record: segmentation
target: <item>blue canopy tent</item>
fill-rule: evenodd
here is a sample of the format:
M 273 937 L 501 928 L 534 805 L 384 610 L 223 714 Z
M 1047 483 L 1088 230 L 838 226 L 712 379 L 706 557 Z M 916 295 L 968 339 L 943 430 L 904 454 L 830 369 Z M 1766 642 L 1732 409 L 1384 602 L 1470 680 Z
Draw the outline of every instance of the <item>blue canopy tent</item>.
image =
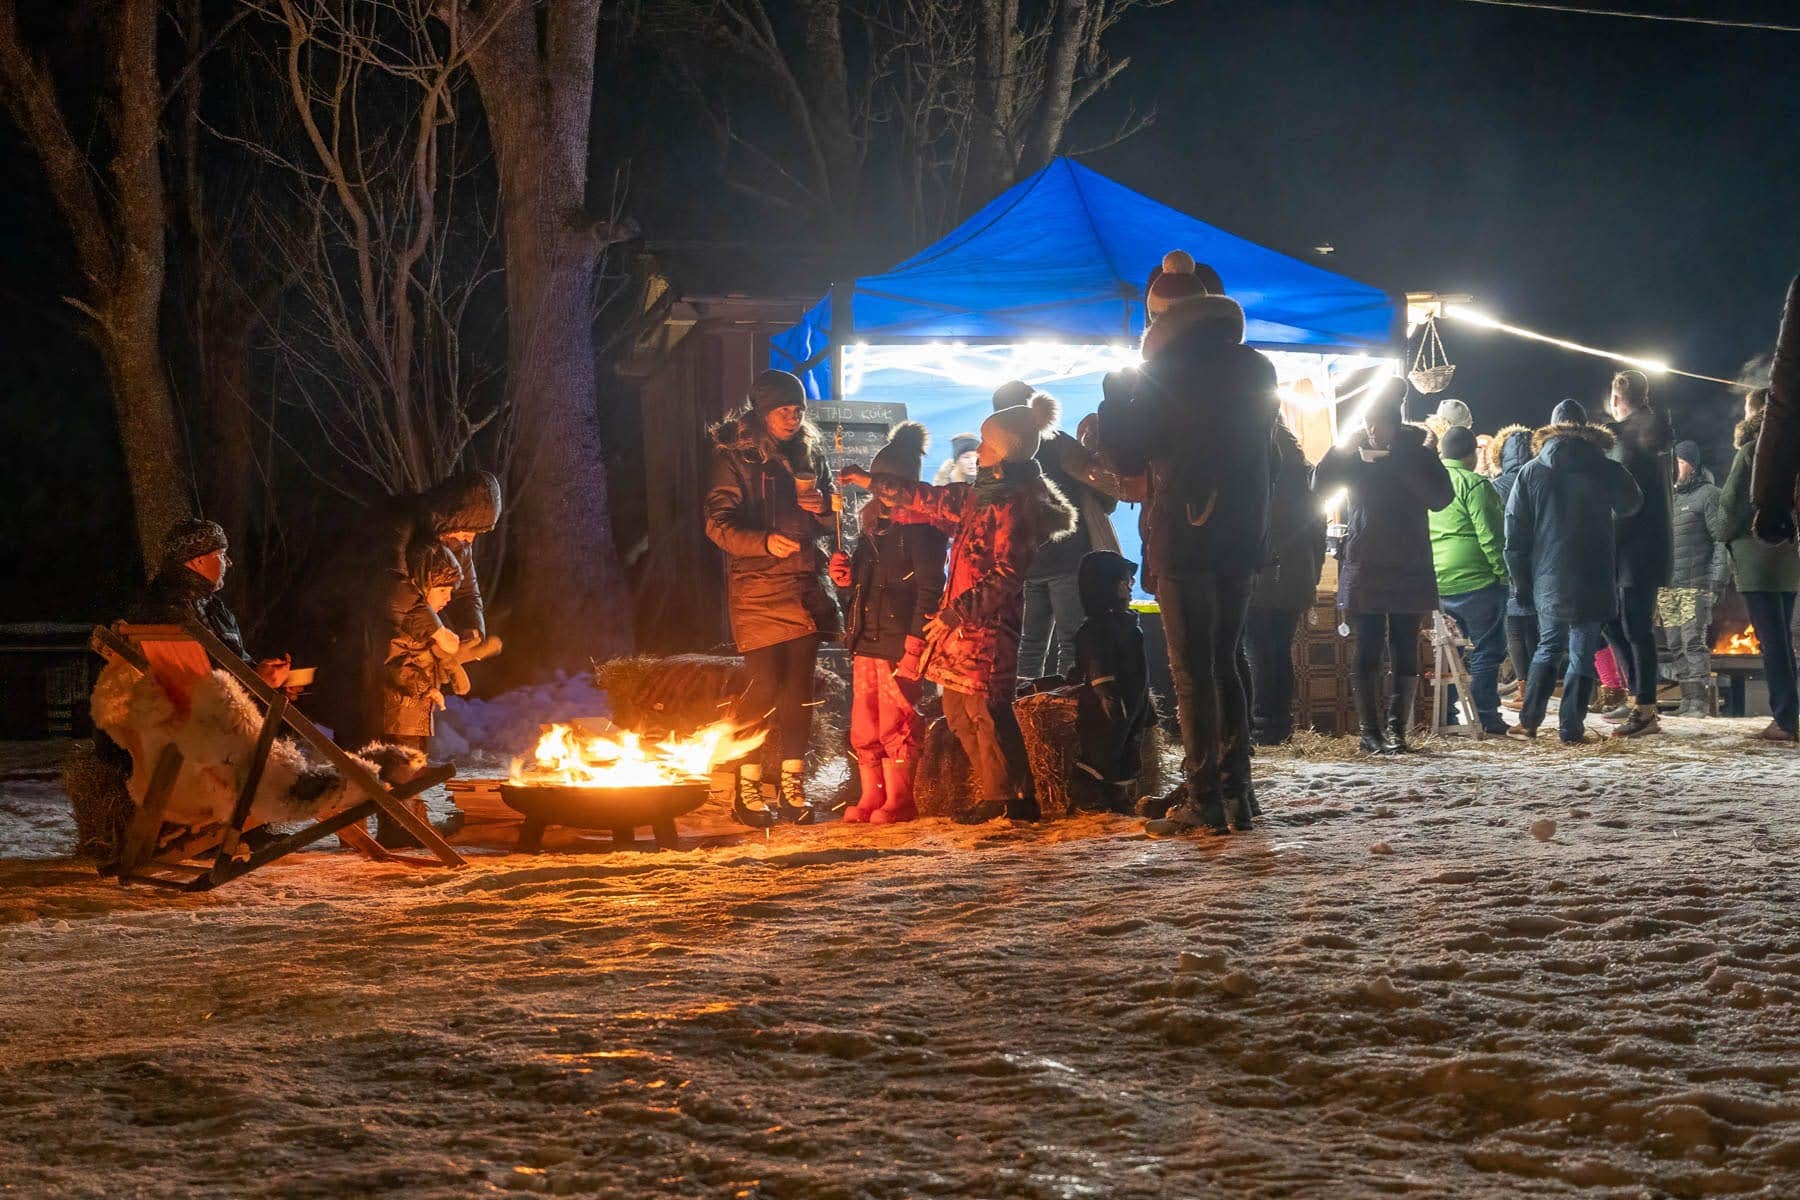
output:
M 1144 328 L 1143 296 L 1150 272 L 1169 250 L 1179 248 L 1214 268 L 1247 315 L 1246 341 L 1275 355 L 1284 384 L 1300 381 L 1328 407 L 1335 377 L 1392 357 L 1403 338 L 1405 299 L 1241 239 L 1142 195 L 1064 157 L 1010 188 L 942 239 L 886 272 L 836 286 L 794 326 L 771 339 L 771 366 L 800 374 L 810 399 L 900 402 L 932 431 L 935 449 L 946 453 L 952 433 L 975 430 L 990 410 L 991 389 L 1009 378 L 1023 378 L 1059 396 L 1069 430 L 1098 405 L 1100 377 L 1110 367 L 1133 360 Z M 1127 554 L 1136 555 L 1136 523 L 1124 512 L 1115 521 Z

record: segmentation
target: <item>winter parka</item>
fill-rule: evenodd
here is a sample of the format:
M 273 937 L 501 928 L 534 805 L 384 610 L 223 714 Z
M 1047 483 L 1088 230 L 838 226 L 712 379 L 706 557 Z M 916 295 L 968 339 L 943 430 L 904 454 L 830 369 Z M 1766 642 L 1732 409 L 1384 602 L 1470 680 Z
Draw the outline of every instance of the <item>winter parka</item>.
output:
M 454 654 L 446 654 L 433 637 L 440 624 L 415 580 L 400 573 L 392 573 L 388 581 L 389 640 L 384 662 L 383 723 L 381 732 L 389 736 L 428 737 L 434 733 L 435 706 L 429 696 L 434 689 L 442 690 L 451 678 Z
M 386 591 L 388 571 L 407 574 L 407 550 L 417 542 L 440 539 L 454 533 L 486 534 L 496 527 L 501 510 L 501 495 L 497 479 L 490 473 L 473 469 L 453 475 L 419 495 L 396 497 L 373 517 L 380 541 L 381 561 L 364 581 L 364 587 L 373 586 L 377 597 Z M 463 574 L 449 604 L 434 618 L 460 635 L 486 636 L 485 609 L 475 568 L 472 545 L 446 545 Z
M 1249 607 L 1292 612 L 1308 610 L 1315 604 L 1327 546 L 1325 517 L 1311 491 L 1312 469 L 1296 437 L 1285 423 L 1277 420 L 1270 432 L 1278 459 L 1270 497 L 1269 540 L 1273 561 L 1255 576 Z
M 924 660 L 924 677 L 950 690 L 971 695 L 1010 699 L 1015 689 L 1025 581 L 1041 545 L 1067 535 L 1075 525 L 1075 509 L 1043 477 L 1040 465 L 1030 459 L 1004 462 L 980 470 L 977 484 L 935 485 L 900 483 L 894 498 L 894 517 L 903 523 L 926 523 L 953 538 L 946 588 L 936 616 L 946 628 L 944 635 L 928 640 Z
M 1735 456 L 1724 486 L 1718 490 L 1708 516 L 1709 532 L 1726 546 L 1738 592 L 1800 592 L 1800 551 L 1793 540 L 1769 546 L 1752 534 L 1751 483 L 1764 415 L 1760 413 L 1739 423 L 1734 433 Z
M 851 559 L 851 585 L 838 591 L 845 618 L 845 645 L 853 655 L 898 662 L 905 656 L 907 638 L 922 638 L 925 621 L 938 608 L 945 584 L 947 537 L 929 525 L 899 523 L 891 519 L 878 501 L 871 499 L 862 507 L 859 525 L 861 532 Z
M 1514 424 L 1503 427 L 1495 434 L 1489 456 L 1499 463 L 1500 469 L 1493 479 L 1493 484 L 1500 498 L 1503 510 L 1519 471 L 1534 457 L 1531 447 L 1533 430 L 1523 425 Z
M 1440 596 L 1460 596 L 1507 582 L 1504 552 L 1504 509 L 1498 493 L 1488 479 L 1458 462 L 1444 461 L 1455 494 L 1451 504 L 1428 515 L 1437 585 Z
M 1672 515 L 1673 537 L 1673 572 L 1670 587 L 1692 589 L 1714 594 L 1721 590 L 1729 575 L 1729 562 L 1724 545 L 1713 537 L 1707 522 L 1707 514 L 1714 506 L 1719 490 L 1709 471 L 1696 468 L 1687 483 L 1675 485 Z
M 1438 595 L 1428 515 L 1453 501 L 1454 489 L 1442 460 L 1425 443 L 1424 430 L 1402 424 L 1387 456 L 1366 462 L 1360 452 L 1371 447 L 1365 431 L 1347 446 L 1335 446 L 1324 455 L 1314 472 L 1314 495 L 1327 498 L 1340 488 L 1347 489 L 1346 531 L 1339 557 L 1339 605 L 1347 614 L 1384 613 L 1423 614 L 1437 609 Z
M 1136 613 L 1118 597 L 1118 580 L 1129 575 L 1132 566 L 1114 552 L 1087 555 L 1078 571 L 1078 583 L 1085 619 L 1075 637 L 1075 667 L 1068 682 L 1077 685 L 1077 732 L 1079 747 L 1076 768 L 1101 783 L 1124 783 L 1135 779 L 1140 771 L 1143 736 L 1156 719 L 1151 701 L 1143 633 Z
M 1264 355 L 1244 345 L 1244 314 L 1236 302 L 1222 295 L 1187 300 L 1156 319 L 1163 336 L 1145 341 L 1149 356 L 1141 369 L 1113 372 L 1106 378 L 1098 422 L 1100 448 L 1121 475 L 1146 475 L 1147 497 L 1140 514 L 1146 589 L 1155 593 L 1159 578 L 1209 574 L 1250 577 L 1268 562 L 1269 495 L 1278 455 L 1270 435 L 1278 414 L 1275 368 Z
M 1540 623 L 1580 624 L 1607 621 L 1617 615 L 1618 599 L 1614 584 L 1615 518 L 1630 515 L 1642 502 L 1642 496 L 1628 469 L 1609 458 L 1615 436 L 1604 426 L 1562 425 L 1541 427 L 1532 438 L 1538 455 L 1519 472 L 1506 507 L 1505 554 L 1514 592 L 1536 612 Z
M 247 662 L 251 662 L 235 616 L 218 593 L 213 583 L 182 563 L 165 563 L 130 606 L 126 619 L 134 623 L 151 624 L 180 624 L 193 619 L 215 636 L 229 649 Z
M 1630 471 L 1644 499 L 1638 511 L 1617 521 L 1617 586 L 1638 588 L 1671 586 L 1674 572 L 1673 514 L 1674 433 L 1665 411 L 1640 409 L 1610 427 L 1617 441 L 1611 456 Z
M 726 420 L 714 428 L 715 448 L 705 508 L 705 533 L 727 555 L 728 605 L 734 642 L 743 653 L 814 634 L 836 636 L 839 627 L 836 608 L 821 577 L 822 557 L 818 541 L 834 527 L 829 505 L 831 486 L 818 433 L 809 423 L 787 445 L 774 444 L 761 417 L 752 412 Z M 827 502 L 826 512 L 816 515 L 798 507 L 795 471 L 812 471 Z M 767 553 L 766 538 L 780 532 L 800 543 L 800 549 L 785 559 Z
M 1789 284 L 1772 364 L 1770 392 L 1755 453 L 1750 499 L 1755 510 L 1792 511 L 1800 507 L 1800 276 Z
M 1119 500 L 1093 481 L 1105 475 L 1092 469 L 1094 455 L 1070 434 L 1058 430 L 1042 439 L 1036 458 L 1046 478 L 1076 509 L 1077 522 L 1072 534 L 1042 547 L 1031 569 L 1030 579 L 1039 580 L 1076 575 L 1082 559 L 1090 550 L 1115 548 L 1118 542 L 1110 527 L 1110 517 Z M 1108 526 L 1103 531 L 1094 527 L 1103 522 Z

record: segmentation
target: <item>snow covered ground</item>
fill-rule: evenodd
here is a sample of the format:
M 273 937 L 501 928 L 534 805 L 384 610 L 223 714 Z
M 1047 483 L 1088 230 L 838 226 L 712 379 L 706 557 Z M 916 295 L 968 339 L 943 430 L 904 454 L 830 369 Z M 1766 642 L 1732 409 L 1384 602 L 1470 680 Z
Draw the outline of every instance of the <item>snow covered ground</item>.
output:
M 1800 828 L 1793 753 L 1747 740 L 1759 722 L 1679 722 L 1672 737 L 1572 751 L 1554 744 L 1451 744 L 1395 764 L 1265 756 L 1257 771 L 1269 817 L 1259 832 L 1218 841 L 1149 841 L 1128 821 L 1095 817 L 1042 828 L 794 828 L 678 854 L 478 854 L 466 871 L 413 873 L 327 852 L 298 857 L 205 898 L 122 890 L 57 857 L 68 834 L 51 782 L 0 783 L 0 1186 L 20 1196 L 466 1196 L 504 1191 L 616 1197 L 1727 1196 L 1800 1196 Z

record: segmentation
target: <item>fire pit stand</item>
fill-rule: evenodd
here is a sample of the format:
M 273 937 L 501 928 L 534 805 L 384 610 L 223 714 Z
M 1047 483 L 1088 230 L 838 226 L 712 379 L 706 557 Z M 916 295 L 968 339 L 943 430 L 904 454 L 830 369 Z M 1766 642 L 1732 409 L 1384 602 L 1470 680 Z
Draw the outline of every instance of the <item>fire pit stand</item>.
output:
M 1723 698 L 1720 707 L 1723 715 L 1741 717 L 1761 714 L 1750 713 L 1749 682 L 1763 678 L 1763 666 L 1760 654 L 1722 654 L 1714 652 L 1711 659 L 1712 670 L 1719 676 L 1727 698 Z M 1766 700 L 1760 707 L 1766 708 Z
M 527 853 L 540 850 L 545 829 L 552 824 L 581 829 L 610 831 L 616 848 L 639 849 L 634 830 L 648 825 L 658 849 L 679 849 L 675 818 L 699 808 L 709 796 L 709 783 L 701 782 L 644 787 L 585 787 L 568 785 L 504 783 L 499 788 L 502 801 L 525 817 L 517 848 Z

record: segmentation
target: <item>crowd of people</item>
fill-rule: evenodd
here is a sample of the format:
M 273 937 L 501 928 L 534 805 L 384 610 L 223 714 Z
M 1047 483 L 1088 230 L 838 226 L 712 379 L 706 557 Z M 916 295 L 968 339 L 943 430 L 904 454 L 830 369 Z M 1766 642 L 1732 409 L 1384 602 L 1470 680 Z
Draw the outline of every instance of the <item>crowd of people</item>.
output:
M 781 780 L 771 790 L 753 761 L 741 766 L 734 811 L 748 825 L 814 821 L 802 769 L 817 646 L 841 631 L 853 658 L 852 740 L 862 787 L 843 819 L 885 824 L 914 817 L 913 774 L 922 739 L 921 684 L 940 687 L 945 717 L 972 764 L 979 795 L 964 821 L 1037 815 L 1013 700 L 1022 691 L 1054 687 L 1077 699 L 1079 745 L 1071 785 L 1081 805 L 1143 814 L 1154 832 L 1247 830 L 1258 812 L 1250 768 L 1253 747 L 1293 736 L 1292 638 L 1315 597 L 1327 554 L 1336 554 L 1340 631 L 1354 639 L 1353 691 L 1361 750 L 1376 756 L 1407 753 L 1421 677 L 1421 624 L 1439 610 L 1465 635 L 1470 705 L 1485 733 L 1535 739 L 1559 690 L 1557 733 L 1568 744 L 1588 740 L 1587 715 L 1598 705 L 1618 738 L 1660 733 L 1658 690 L 1666 654 L 1682 690 L 1682 715 L 1711 713 L 1709 623 L 1721 587 L 1735 579 L 1763 648 L 1773 718 L 1761 738 L 1796 742 L 1795 664 L 1789 631 L 1800 574 L 1792 521 L 1800 448 L 1771 449 L 1771 427 L 1789 444 L 1800 431 L 1800 323 L 1791 291 L 1771 386 L 1746 396 L 1733 465 L 1720 487 L 1634 369 L 1615 374 L 1602 418 L 1572 398 L 1554 406 L 1545 425 L 1476 436 L 1468 405 L 1447 399 L 1423 423 L 1408 423 L 1395 396 L 1369 402 L 1352 435 L 1311 464 L 1281 418 L 1274 365 L 1244 342 L 1244 313 L 1215 273 L 1177 250 L 1151 275 L 1141 367 L 1109 373 L 1098 412 L 1075 436 L 1059 431 L 1056 401 L 1022 381 L 1002 385 L 978 434 L 959 434 L 934 483 L 923 483 L 924 429 L 904 423 L 867 469 L 844 467 L 834 482 L 869 490 L 856 549 L 822 558 L 833 494 L 799 379 L 776 370 L 759 377 L 744 411 L 722 426 L 706 508 L 708 534 L 727 554 L 732 627 L 752 680 L 739 717 L 767 723 L 781 750 Z M 1134 796 L 1138 741 L 1152 720 L 1141 629 L 1129 603 L 1138 566 L 1119 556 L 1108 515 L 1121 497 L 1140 503 L 1144 585 L 1160 608 L 1184 753 L 1182 784 L 1164 796 Z M 1510 662 L 1512 700 L 1502 700 L 1501 676 Z M 838 604 L 818 582 L 824 565 Z

